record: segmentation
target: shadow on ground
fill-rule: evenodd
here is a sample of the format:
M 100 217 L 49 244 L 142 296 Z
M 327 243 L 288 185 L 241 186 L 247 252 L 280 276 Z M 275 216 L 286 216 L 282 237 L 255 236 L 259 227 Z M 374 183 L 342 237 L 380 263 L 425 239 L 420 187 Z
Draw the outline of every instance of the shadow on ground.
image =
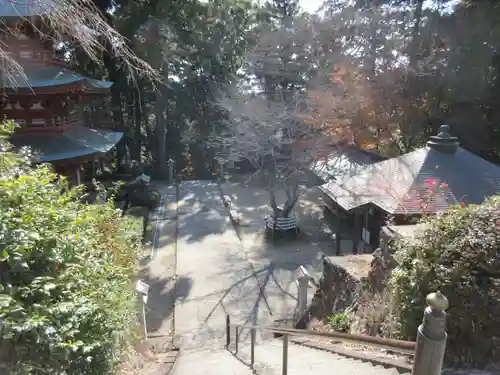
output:
M 189 242 L 198 242 L 203 240 L 206 236 L 221 234 L 228 230 L 227 222 L 222 221 L 218 212 L 218 207 L 213 207 L 222 205 L 222 197 L 217 183 L 212 181 L 183 181 L 178 188 L 177 202 L 169 201 L 165 202 L 166 208 L 163 213 L 159 215 L 155 221 L 159 222 L 160 232 L 162 233 L 157 240 L 157 246 L 162 247 L 175 242 L 175 236 L 169 234 L 173 230 L 163 230 L 162 227 L 168 227 L 173 220 L 177 217 L 177 240 Z
M 168 334 L 172 332 L 171 319 L 174 312 L 175 301 L 187 298 L 191 289 L 192 279 L 184 277 L 158 278 L 150 277 L 145 271 L 141 276 L 142 281 L 149 285 L 149 290 L 148 299 L 146 307 L 146 320 L 149 334 Z
M 324 254 L 332 257 L 335 253 L 335 240 L 332 236 L 334 232 L 323 216 L 323 203 L 320 191 L 316 188 L 302 188 L 300 199 L 295 208 L 295 213 L 298 219 L 301 233 L 296 240 L 284 240 L 270 241 L 265 238 L 264 231 L 264 217 L 271 212 L 268 192 L 260 186 L 253 184 L 246 185 L 228 182 L 221 185 L 223 194 L 231 197 L 233 207 L 241 214 L 242 224 L 238 231 L 249 260 L 257 269 L 265 269 L 266 273 L 259 277 L 259 281 L 271 308 L 274 319 L 288 318 L 294 311 L 297 292 L 293 273 L 301 264 L 318 280 L 321 274 L 322 266 L 319 255 Z M 343 256 L 335 257 L 334 262 L 341 263 L 348 262 L 352 243 L 348 240 L 342 240 L 341 245 Z M 285 203 L 285 193 L 277 195 L 278 205 Z

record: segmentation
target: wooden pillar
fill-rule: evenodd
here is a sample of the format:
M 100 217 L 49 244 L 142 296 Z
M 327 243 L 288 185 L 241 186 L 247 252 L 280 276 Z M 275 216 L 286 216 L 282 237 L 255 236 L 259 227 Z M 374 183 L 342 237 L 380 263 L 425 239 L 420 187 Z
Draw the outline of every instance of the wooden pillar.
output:
M 352 238 L 352 242 L 353 246 L 352 251 L 353 254 L 357 254 L 358 250 L 358 245 L 360 237 L 360 220 L 361 216 L 356 212 L 354 212 L 354 225 Z
M 339 208 L 338 210 L 337 208 L 336 215 L 336 223 L 335 240 L 336 244 L 335 245 L 336 251 L 336 255 L 338 256 L 342 255 L 341 252 L 341 223 L 342 221 Z

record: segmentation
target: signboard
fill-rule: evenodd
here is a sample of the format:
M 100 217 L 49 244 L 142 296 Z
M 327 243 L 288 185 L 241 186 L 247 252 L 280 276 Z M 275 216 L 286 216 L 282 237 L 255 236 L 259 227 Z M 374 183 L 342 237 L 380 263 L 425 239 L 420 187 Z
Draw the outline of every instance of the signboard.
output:
M 141 280 L 138 280 L 136 284 L 136 292 L 143 296 L 143 303 L 146 304 L 147 302 L 149 289 L 149 285 L 145 283 Z

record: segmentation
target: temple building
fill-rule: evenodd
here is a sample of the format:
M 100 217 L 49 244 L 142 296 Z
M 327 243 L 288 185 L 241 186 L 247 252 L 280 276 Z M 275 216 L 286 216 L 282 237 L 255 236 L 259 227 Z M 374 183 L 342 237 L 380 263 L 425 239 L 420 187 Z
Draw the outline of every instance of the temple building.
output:
M 353 251 L 357 252 L 360 247 L 370 252 L 379 246 L 381 229 L 389 222 L 395 225 L 414 225 L 422 215 L 430 215 L 446 211 L 452 205 L 480 204 L 488 197 L 500 194 L 500 167 L 460 147 L 458 139 L 450 135 L 448 126 L 442 125 L 439 134 L 430 138 L 425 147 L 403 155 L 369 165 L 357 174 L 340 177 L 320 186 L 327 208 L 336 215 L 351 232 L 349 236 L 353 243 Z
M 0 17 L 2 21 L 0 37 L 2 48 L 13 60 L 23 68 L 23 72 L 8 71 L 4 61 L 0 76 L 0 88 L 2 95 L 0 103 L 0 116 L 6 120 L 11 120 L 20 125 L 10 140 L 15 147 L 30 146 L 35 156 L 34 162 L 50 162 L 57 172 L 67 176 L 71 183 L 79 185 L 82 181 L 81 170 L 83 164 L 96 161 L 112 150 L 123 137 L 123 133 L 104 129 L 104 125 L 112 125 L 99 118 L 90 118 L 86 109 L 95 96 L 107 94 L 113 83 L 94 79 L 76 73 L 70 70 L 67 61 L 57 56 L 52 34 L 44 17 L 51 9 L 51 1 L 42 2 L 27 0 L 5 1 L 0 2 Z

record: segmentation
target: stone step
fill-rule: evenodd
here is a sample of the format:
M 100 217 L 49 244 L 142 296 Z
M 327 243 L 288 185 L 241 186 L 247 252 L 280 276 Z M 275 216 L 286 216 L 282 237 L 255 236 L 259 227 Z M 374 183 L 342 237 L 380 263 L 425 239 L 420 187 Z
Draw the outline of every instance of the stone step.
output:
M 344 357 L 340 355 L 289 343 L 288 346 L 288 375 L 304 375 L 308 374 L 321 375 L 401 375 L 397 369 L 393 368 L 388 368 L 359 360 Z M 258 375 L 282 375 L 282 340 L 271 340 L 269 341 L 257 343 L 255 350 L 255 373 Z M 250 348 L 248 344 L 239 349 L 238 357 L 249 363 L 250 361 Z
M 173 369 L 173 375 L 251 375 L 255 373 L 247 366 L 239 361 L 238 359 L 225 349 L 219 350 L 202 350 L 181 352 Z

